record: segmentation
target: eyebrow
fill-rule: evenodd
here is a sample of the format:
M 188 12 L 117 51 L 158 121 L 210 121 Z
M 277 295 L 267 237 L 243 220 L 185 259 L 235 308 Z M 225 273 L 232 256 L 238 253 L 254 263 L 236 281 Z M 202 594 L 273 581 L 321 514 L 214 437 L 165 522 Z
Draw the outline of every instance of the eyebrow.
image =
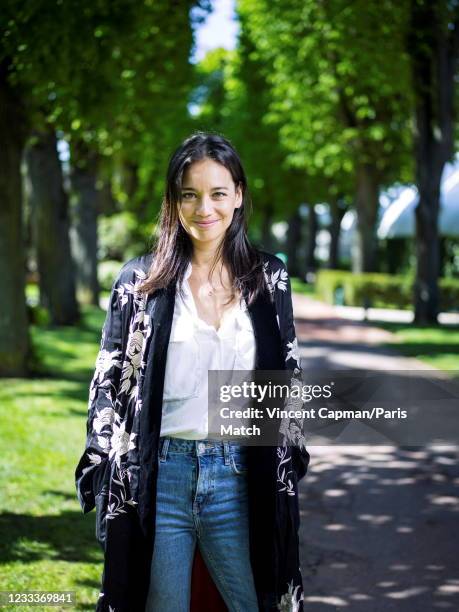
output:
M 196 191 L 196 190 L 190 187 L 182 187 L 182 191 L 186 190 L 189 191 Z M 222 189 L 230 189 L 227 187 L 212 187 L 211 190 Z

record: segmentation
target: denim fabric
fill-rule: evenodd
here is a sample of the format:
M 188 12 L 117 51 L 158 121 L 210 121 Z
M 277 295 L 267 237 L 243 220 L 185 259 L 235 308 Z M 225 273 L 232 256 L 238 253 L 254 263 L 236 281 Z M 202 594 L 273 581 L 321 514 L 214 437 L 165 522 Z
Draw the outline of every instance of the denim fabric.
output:
M 159 453 L 159 468 L 157 485 L 155 542 L 151 570 L 151 577 L 146 612 L 188 612 L 190 606 L 191 576 L 195 545 L 198 544 L 205 563 L 230 612 L 257 612 L 258 606 L 249 553 L 249 535 L 246 448 L 232 442 L 205 440 L 188 440 L 165 436 L 160 438 Z

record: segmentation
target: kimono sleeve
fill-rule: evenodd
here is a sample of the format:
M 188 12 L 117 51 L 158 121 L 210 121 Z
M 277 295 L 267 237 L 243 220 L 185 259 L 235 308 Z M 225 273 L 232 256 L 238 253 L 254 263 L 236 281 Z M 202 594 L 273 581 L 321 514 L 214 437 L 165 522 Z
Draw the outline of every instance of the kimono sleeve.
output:
M 275 296 L 279 320 L 278 320 L 286 369 L 290 371 L 291 380 L 290 387 L 298 387 L 298 393 L 286 400 L 285 409 L 302 410 L 303 402 L 301 398 L 302 376 L 303 372 L 301 367 L 294 321 L 290 278 L 284 265 L 279 259 L 280 267 L 272 277 L 275 284 Z M 309 464 L 310 456 L 306 449 L 305 436 L 303 425 L 304 419 L 291 418 L 282 420 L 280 431 L 282 439 L 282 444 L 292 446 L 293 465 L 296 472 L 298 481 L 305 476 Z
M 86 445 L 75 472 L 75 480 L 78 498 L 84 514 L 88 512 L 95 507 L 95 497 L 101 489 L 109 464 L 109 454 L 115 414 L 115 403 L 121 375 L 122 359 L 122 318 L 117 279 L 113 284 L 106 316 L 102 331 L 100 346 L 89 390 L 88 413 L 86 427 Z

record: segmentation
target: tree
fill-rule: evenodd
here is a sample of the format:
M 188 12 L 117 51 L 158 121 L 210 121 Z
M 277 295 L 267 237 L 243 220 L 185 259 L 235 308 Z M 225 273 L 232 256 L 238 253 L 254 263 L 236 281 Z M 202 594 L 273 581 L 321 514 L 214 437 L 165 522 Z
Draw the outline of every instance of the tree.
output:
M 30 195 L 32 214 L 33 239 L 37 254 L 41 304 L 49 310 L 51 323 L 55 325 L 69 325 L 75 323 L 79 317 L 75 291 L 75 271 L 70 248 L 68 202 L 68 197 L 63 187 L 62 170 L 57 150 L 57 141 L 55 131 L 49 127 L 34 132 L 32 140 L 28 147 L 26 156 L 29 176 L 32 189 Z
M 6 57 L 0 63 L 0 139 L 2 144 L 0 151 L 0 275 L 2 281 L 2 289 L 0 327 L 0 376 L 21 376 L 27 372 L 27 355 L 29 344 L 25 298 L 25 269 L 22 218 L 22 196 L 20 166 L 23 147 L 26 135 L 26 113 L 19 94 L 9 83 L 10 60 Z
M 0 27 L 1 99 L 5 110 L 0 127 L 2 144 L 7 147 L 2 172 L 2 195 L 5 200 L 0 238 L 5 250 L 3 264 L 9 268 L 5 277 L 14 289 L 15 306 L 7 305 L 3 324 L 17 339 L 18 354 L 25 349 L 27 336 L 23 287 L 24 270 L 18 270 L 25 260 L 21 240 L 22 200 L 19 187 L 21 153 L 29 132 L 22 130 L 27 126 L 30 131 L 45 119 L 48 125 L 65 133 L 67 138 L 85 142 L 95 153 L 110 156 L 121 150 L 139 166 L 143 184 L 151 184 L 150 174 L 156 174 L 155 189 L 160 185 L 171 144 L 183 135 L 186 118 L 186 92 L 190 85 L 190 69 L 188 59 L 193 40 L 190 23 L 190 9 L 197 5 L 209 11 L 208 0 L 175 0 L 169 3 L 144 1 L 139 3 L 122 0 L 93 2 L 76 0 L 45 4 L 37 0 L 6 0 L 2 5 L 2 22 Z M 9 367 L 3 360 L 5 371 L 23 373 L 26 356 L 16 359 L 12 354 Z M 11 238 L 15 238 L 15 258 L 11 254 Z
M 376 218 L 381 187 L 397 178 L 408 175 L 410 171 L 410 105 L 409 66 L 403 43 L 403 27 L 406 20 L 406 5 L 392 1 L 375 4 L 361 1 L 352 3 L 336 0 L 324 3 L 311 0 L 294 0 L 287 4 L 279 0 L 240 0 L 239 7 L 245 18 L 247 34 L 254 43 L 258 53 L 273 66 L 267 76 L 272 92 L 269 117 L 280 126 L 280 139 L 288 154 L 287 159 L 290 164 L 307 172 L 308 176 L 321 175 L 333 182 L 333 194 L 348 193 L 348 185 L 352 180 L 354 201 L 358 217 L 359 256 L 354 263 L 355 270 L 370 270 L 376 268 L 375 249 Z
M 415 97 L 415 143 L 416 179 L 419 195 L 419 203 L 416 209 L 416 233 L 417 265 L 414 300 L 415 322 L 423 324 L 437 322 L 438 306 L 439 245 L 438 220 L 441 177 L 445 163 L 454 157 L 454 110 L 459 44 L 459 4 L 445 0 L 430 3 L 426 0 L 411 0 L 411 19 L 407 42 L 407 47 L 411 58 L 412 74 Z
M 100 205 L 99 193 L 97 187 L 98 165 L 98 158 L 97 151 L 88 147 L 84 141 L 78 141 L 75 137 L 72 141 L 70 178 L 72 190 L 74 225 L 72 229 L 72 240 L 74 257 L 77 264 L 77 277 L 80 300 L 97 305 L 99 304 L 98 257 L 97 251 L 98 245 L 97 223 Z
M 337 195 L 331 195 L 329 206 L 331 220 L 329 228 L 330 237 L 329 258 L 327 268 L 334 269 L 338 268 L 339 262 L 339 242 L 341 222 L 348 207 L 344 198 Z
M 198 128 L 220 131 L 229 137 L 241 155 L 247 175 L 253 207 L 249 230 L 252 240 L 268 250 L 273 250 L 275 246 L 271 228 L 274 221 L 280 220 L 295 211 L 304 197 L 305 171 L 289 168 L 286 164 L 286 152 L 281 145 L 276 127 L 266 123 L 265 116 L 269 106 L 270 94 L 260 62 L 253 53 L 253 47 L 242 31 L 237 49 L 233 51 L 218 49 L 211 51 L 196 67 L 195 87 L 191 101 L 195 108 L 195 123 Z

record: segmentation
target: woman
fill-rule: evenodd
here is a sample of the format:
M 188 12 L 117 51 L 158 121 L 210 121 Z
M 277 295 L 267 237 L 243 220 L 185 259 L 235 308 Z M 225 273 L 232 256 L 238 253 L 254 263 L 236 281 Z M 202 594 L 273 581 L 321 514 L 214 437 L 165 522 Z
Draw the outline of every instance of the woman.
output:
M 309 457 L 302 441 L 299 445 L 250 446 L 208 439 L 207 400 L 207 370 L 290 370 L 297 382 L 300 374 L 288 276 L 280 258 L 253 249 L 246 236 L 246 217 L 249 201 L 245 175 L 237 152 L 224 137 L 199 132 L 183 142 L 170 159 L 157 243 L 152 253 L 126 263 L 114 283 L 90 394 L 86 448 L 76 471 L 76 488 L 84 513 L 96 506 L 96 531 L 105 553 L 104 573 L 97 610 L 163 612 L 189 610 L 192 558 L 197 544 L 229 611 L 302 610 L 303 593 L 298 548 L 299 511 L 297 483 L 306 473 Z

